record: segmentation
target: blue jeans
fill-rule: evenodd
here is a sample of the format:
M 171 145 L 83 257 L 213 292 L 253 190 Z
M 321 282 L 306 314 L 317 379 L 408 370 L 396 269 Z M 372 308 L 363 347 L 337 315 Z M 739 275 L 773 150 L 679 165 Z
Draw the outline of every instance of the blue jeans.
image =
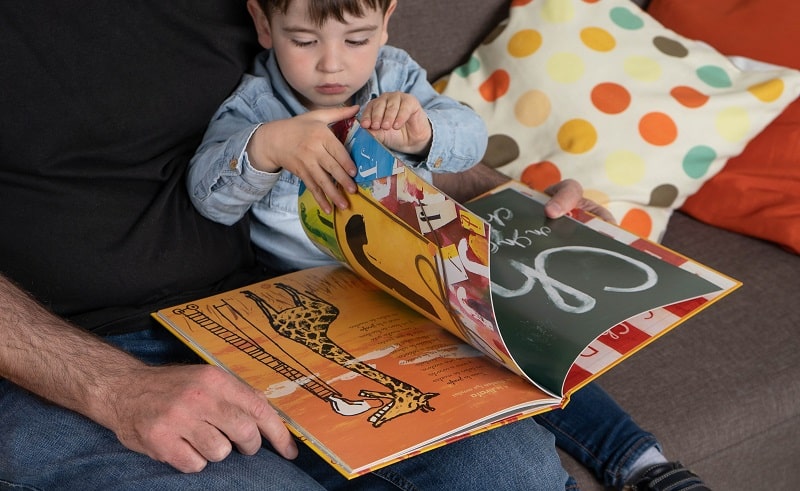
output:
M 564 409 L 551 411 L 532 418 L 555 435 L 556 445 L 589 469 L 604 486 L 615 489 L 621 489 L 635 462 L 645 451 L 655 446 L 661 449 L 654 435 L 641 429 L 621 407 L 604 391 L 596 384 L 590 383 L 572 395 L 571 400 Z
M 249 489 L 312 490 L 319 489 L 381 490 L 502 489 L 547 490 L 578 489 L 561 466 L 554 448 L 554 435 L 582 450 L 576 456 L 584 455 L 600 469 L 612 470 L 605 461 L 623 465 L 632 455 L 628 441 L 639 441 L 643 433 L 613 403 L 606 417 L 599 417 L 587 435 L 569 433 L 575 429 L 583 431 L 594 415 L 600 414 L 592 404 L 604 401 L 600 389 L 590 389 L 592 410 L 573 422 L 562 422 L 582 405 L 571 402 L 567 409 L 536 420 L 548 425 L 550 432 L 531 418 L 462 440 L 348 481 L 304 445 L 298 445 L 301 454 L 293 461 L 284 460 L 266 446 L 254 456 L 245 456 L 234 452 L 222 462 L 211 463 L 199 474 L 183 474 L 166 465 L 124 448 L 112 432 L 73 412 L 50 404 L 4 380 L 0 380 L 0 488 L 31 489 L 115 489 L 119 490 L 134 489 Z M 145 331 L 108 338 L 114 343 L 150 363 L 197 361 L 192 353 L 165 331 Z M 608 439 L 601 430 L 609 420 L 618 421 Z M 624 447 L 615 445 L 617 437 Z

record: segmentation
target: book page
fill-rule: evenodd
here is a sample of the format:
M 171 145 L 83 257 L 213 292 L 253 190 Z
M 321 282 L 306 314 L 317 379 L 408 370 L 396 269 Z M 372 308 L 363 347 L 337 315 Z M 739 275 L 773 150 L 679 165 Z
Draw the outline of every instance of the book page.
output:
M 494 359 L 521 375 L 505 349 L 497 331 L 489 288 L 489 225 L 475 214 L 421 178 L 384 148 L 365 130 L 350 122 L 339 122 L 332 128 L 346 144 L 351 156 L 358 166 L 358 193 L 349 197 L 350 207 L 345 210 L 335 209 L 329 214 L 322 212 L 311 193 L 302 189 L 298 199 L 302 225 L 313 242 L 357 273 Z
M 208 361 L 220 365 L 266 395 L 293 430 L 350 476 L 487 428 L 504 419 L 521 417 L 556 406 L 560 403 L 430 321 L 341 266 L 328 266 L 302 271 L 159 312 L 157 318 Z
M 576 361 L 580 363 L 594 348 L 588 348 L 599 336 L 608 345 L 624 331 L 627 348 L 620 342 L 615 343 L 622 355 L 647 342 L 652 335 L 635 336 L 632 323 L 622 324 L 628 320 L 636 323 L 636 316 L 659 316 L 661 308 L 721 291 L 723 287 L 689 269 L 684 269 L 650 252 L 627 244 L 569 217 L 548 219 L 540 202 L 513 189 L 504 189 L 467 203 L 467 207 L 491 224 L 491 283 L 492 299 L 499 330 L 506 348 L 522 372 L 547 390 L 561 394 L 568 374 Z M 601 363 L 589 373 L 596 373 L 606 369 Z M 652 252 L 663 248 L 651 243 Z M 607 365 L 618 360 L 605 359 Z M 662 329 L 675 325 L 664 323 Z

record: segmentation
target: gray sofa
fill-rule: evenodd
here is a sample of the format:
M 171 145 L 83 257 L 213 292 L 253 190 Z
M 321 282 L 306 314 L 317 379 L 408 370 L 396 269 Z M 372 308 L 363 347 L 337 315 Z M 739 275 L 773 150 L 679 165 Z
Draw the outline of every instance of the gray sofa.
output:
M 772 244 L 710 226 L 679 212 L 672 217 L 663 244 L 744 282 L 743 287 L 601 377 L 598 382 L 630 412 L 636 421 L 659 437 L 669 458 L 678 459 L 701 475 L 714 490 L 795 489 L 800 483 L 800 342 L 797 331 L 800 324 L 800 257 Z M 390 43 L 408 50 L 428 71 L 433 81 L 459 65 L 501 19 L 506 18 L 510 1 L 502 0 L 400 0 L 390 28 Z M 597 481 L 572 459 L 563 454 L 564 465 L 578 480 L 583 489 L 603 489 Z

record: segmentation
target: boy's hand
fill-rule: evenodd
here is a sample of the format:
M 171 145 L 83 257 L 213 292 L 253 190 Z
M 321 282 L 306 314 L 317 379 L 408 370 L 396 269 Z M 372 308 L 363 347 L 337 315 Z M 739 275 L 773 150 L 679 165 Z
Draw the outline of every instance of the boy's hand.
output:
M 362 113 L 361 122 L 362 128 L 369 130 L 376 138 L 380 142 L 389 149 L 415 155 L 423 155 L 428 153 L 432 137 L 432 129 L 426 113 L 415 96 L 401 92 L 390 92 L 383 94 L 366 104 Z
M 355 116 L 359 106 L 350 107 L 316 110 L 289 119 L 277 120 L 261 125 L 252 136 L 247 146 L 248 156 L 253 167 L 264 172 L 277 172 L 284 168 L 299 177 L 318 202 L 325 213 L 331 213 L 331 203 L 341 209 L 346 209 L 349 205 L 346 198 L 338 187 L 337 182 L 348 193 L 352 194 L 356 192 L 356 185 L 353 179 L 357 169 L 344 146 L 329 128 L 330 124 Z

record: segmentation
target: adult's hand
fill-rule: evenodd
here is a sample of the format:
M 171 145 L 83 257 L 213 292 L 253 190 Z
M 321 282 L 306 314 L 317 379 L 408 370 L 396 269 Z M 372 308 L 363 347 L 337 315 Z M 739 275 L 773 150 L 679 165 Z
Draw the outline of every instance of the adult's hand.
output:
M 510 180 L 508 176 L 484 164 L 480 163 L 467 170 L 459 173 L 433 173 L 433 184 L 457 201 L 465 202 L 478 196 Z M 546 189 L 546 193 L 552 196 L 545 208 L 547 215 L 553 219 L 568 213 L 571 209 L 579 208 L 594 214 L 607 221 L 615 224 L 615 219 L 609 211 L 593 201 L 583 197 L 583 189 L 579 182 L 571 179 L 566 179 Z
M 606 208 L 587 198 L 583 197 L 583 189 L 579 182 L 572 179 L 566 179 L 547 188 L 545 192 L 552 197 L 545 205 L 545 211 L 548 217 L 555 218 L 562 216 L 571 210 L 577 208 L 591 213 L 610 223 L 615 223 L 614 217 Z
M 267 439 L 278 453 L 289 459 L 296 457 L 297 449 L 293 439 L 280 418 L 264 396 L 221 369 L 210 365 L 182 365 L 184 366 L 144 367 L 120 378 L 109 397 L 111 401 L 108 425 L 126 447 L 171 465 L 182 472 L 199 472 L 210 462 L 217 462 L 226 458 L 235 447 L 241 454 L 252 455 L 262 446 L 262 436 Z

